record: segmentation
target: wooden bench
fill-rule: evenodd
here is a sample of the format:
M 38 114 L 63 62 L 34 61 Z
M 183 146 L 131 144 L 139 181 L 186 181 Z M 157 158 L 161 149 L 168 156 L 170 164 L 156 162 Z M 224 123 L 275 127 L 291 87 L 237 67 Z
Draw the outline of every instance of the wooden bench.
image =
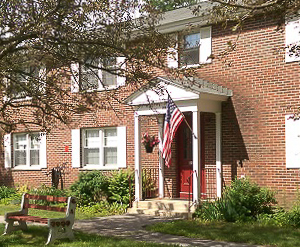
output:
M 74 235 L 72 229 L 75 220 L 76 198 L 74 197 L 65 197 L 45 196 L 37 195 L 23 194 L 22 199 L 21 206 L 21 210 L 16 212 L 10 212 L 5 214 L 5 218 L 6 224 L 4 234 L 9 234 L 13 231 L 20 230 L 26 230 L 27 226 L 26 222 L 35 222 L 49 225 L 48 226 L 49 230 L 48 240 L 46 244 L 47 245 L 57 239 L 65 238 L 74 239 Z M 66 212 L 66 216 L 62 218 L 44 218 L 33 216 L 28 215 L 28 208 L 38 209 L 51 211 Z M 33 204 L 28 200 L 41 200 L 49 202 L 56 202 L 67 203 L 67 207 L 60 207 L 41 205 Z M 18 221 L 18 225 L 14 225 L 14 221 Z

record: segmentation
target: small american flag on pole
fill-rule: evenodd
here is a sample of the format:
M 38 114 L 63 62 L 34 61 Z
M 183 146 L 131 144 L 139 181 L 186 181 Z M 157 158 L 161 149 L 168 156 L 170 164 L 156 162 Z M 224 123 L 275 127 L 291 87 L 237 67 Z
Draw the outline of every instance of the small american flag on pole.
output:
M 171 96 L 168 96 L 168 100 L 166 108 L 166 112 L 164 130 L 163 148 L 162 153 L 165 160 L 165 164 L 168 168 L 169 167 L 171 163 L 171 144 L 177 130 L 180 124 L 183 120 L 183 116 L 182 114 L 170 97 Z

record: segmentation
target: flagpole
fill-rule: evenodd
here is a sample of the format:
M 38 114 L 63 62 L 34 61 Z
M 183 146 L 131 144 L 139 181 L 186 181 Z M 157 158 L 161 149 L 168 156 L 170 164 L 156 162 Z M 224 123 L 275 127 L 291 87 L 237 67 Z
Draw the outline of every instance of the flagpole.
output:
M 196 140 L 197 139 L 198 139 L 196 135 L 194 134 L 193 130 L 190 125 L 187 121 L 184 115 L 180 110 L 173 100 L 169 93 L 167 91 L 167 93 L 169 97 L 172 101 L 174 104 L 178 109 L 181 115 L 182 115 L 185 122 L 192 133 L 192 134 Z

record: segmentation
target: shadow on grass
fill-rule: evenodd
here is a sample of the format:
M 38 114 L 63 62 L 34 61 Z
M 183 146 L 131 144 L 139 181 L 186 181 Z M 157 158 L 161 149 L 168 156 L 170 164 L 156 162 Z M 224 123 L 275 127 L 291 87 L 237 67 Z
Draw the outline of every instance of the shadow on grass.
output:
M 78 247 L 125 247 L 129 246 L 138 247 L 142 246 L 149 247 L 153 247 L 166 246 L 164 245 L 149 243 L 141 242 L 113 237 L 109 237 L 101 236 L 93 234 L 88 234 L 76 231 L 75 232 L 75 240 L 71 241 L 67 239 L 57 240 L 50 246 L 55 246 Z M 48 234 L 48 228 L 44 226 L 29 226 L 27 231 L 17 231 L 9 235 L 0 235 L 0 247 L 6 247 L 37 246 L 44 246 L 47 240 Z M 4 233 L 4 224 L 0 224 L 0 234 Z
M 205 223 L 194 220 L 195 221 L 188 221 L 182 220 L 180 221 L 175 221 L 167 223 L 160 223 L 152 226 L 148 226 L 147 229 L 152 231 L 195 238 L 208 239 L 213 240 L 235 242 L 253 244 L 277 246 L 288 247 L 293 247 L 300 246 L 300 230 L 295 228 L 283 228 L 275 226 L 265 226 L 254 223 L 235 223 L 215 222 Z

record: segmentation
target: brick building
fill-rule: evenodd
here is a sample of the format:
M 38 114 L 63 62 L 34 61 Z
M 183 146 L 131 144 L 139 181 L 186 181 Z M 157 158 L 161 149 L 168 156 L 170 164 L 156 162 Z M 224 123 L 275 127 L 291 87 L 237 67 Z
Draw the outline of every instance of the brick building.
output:
M 126 168 L 135 170 L 136 188 L 136 200 L 142 199 L 142 170 L 147 171 L 157 187 L 157 196 L 171 198 L 187 198 L 191 196 L 194 202 L 204 198 L 221 196 L 222 187 L 229 184 L 232 179 L 247 176 L 262 186 L 266 186 L 278 192 L 277 196 L 282 204 L 294 200 L 300 181 L 300 160 L 298 156 L 300 152 L 300 122 L 288 118 L 298 106 L 300 91 L 300 79 L 299 58 L 288 54 L 284 46 L 300 40 L 300 25 L 298 19 L 291 19 L 279 32 L 276 18 L 259 16 L 247 21 L 240 34 L 233 33 L 229 24 L 225 29 L 219 24 L 208 25 L 205 17 L 192 15 L 189 9 L 182 8 L 166 13 L 158 28 L 163 33 L 170 33 L 177 37 L 180 49 L 174 57 L 168 58 L 169 67 L 204 65 L 197 69 L 194 78 L 176 79 L 159 76 L 153 79 L 151 85 L 134 92 L 123 89 L 124 80 L 120 78 L 108 78 L 108 87 L 118 86 L 119 96 L 126 104 L 112 103 L 122 114 L 118 116 L 113 110 L 101 111 L 75 116 L 71 128 L 62 125 L 54 129 L 46 136 L 35 132 L 30 134 L 21 129 L 4 137 L 3 157 L 0 168 L 0 183 L 9 185 L 26 184 L 34 186 L 44 183 L 50 185 L 51 181 L 47 174 L 51 168 L 65 164 L 65 184 L 69 185 L 77 179 L 79 172 L 96 169 L 108 171 Z M 150 153 L 146 153 L 141 143 L 141 135 L 146 132 L 156 136 L 162 134 L 167 92 L 169 93 L 179 108 L 183 112 L 193 131 L 183 122 L 179 128 L 172 146 L 172 165 L 168 168 L 164 166 L 157 147 Z M 235 42 L 239 34 L 237 46 L 222 59 L 207 59 L 212 54 L 220 54 L 228 48 L 228 41 Z M 154 93 L 160 88 L 164 88 L 165 92 L 161 95 Z M 183 32 L 190 23 L 196 27 Z M 72 84 L 74 94 L 79 88 Z M 203 12 L 207 3 L 203 3 Z

